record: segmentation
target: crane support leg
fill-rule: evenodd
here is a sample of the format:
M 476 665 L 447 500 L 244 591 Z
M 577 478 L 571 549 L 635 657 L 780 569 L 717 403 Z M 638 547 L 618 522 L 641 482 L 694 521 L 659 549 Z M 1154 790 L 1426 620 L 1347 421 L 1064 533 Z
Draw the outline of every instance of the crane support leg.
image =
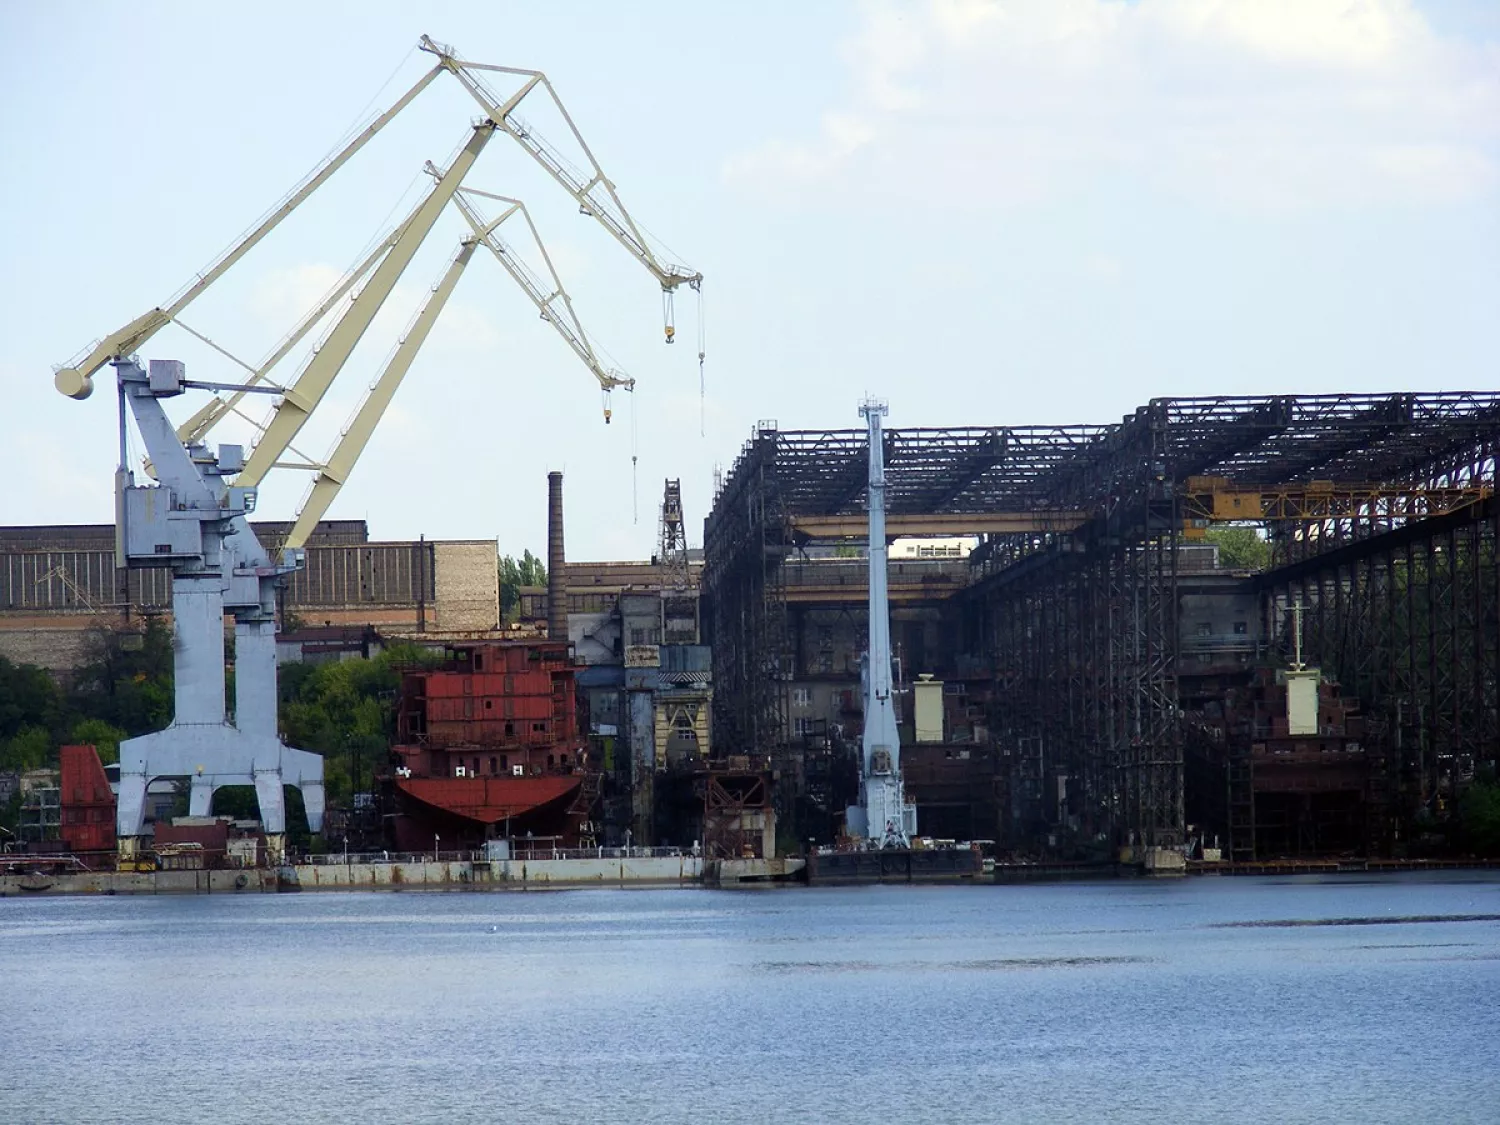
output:
M 284 783 L 301 788 L 311 831 L 321 830 L 324 801 L 321 757 L 284 746 L 277 737 L 273 601 L 276 581 L 296 567 L 273 565 L 244 518 L 253 505 L 253 491 L 227 485 L 226 479 L 242 462 L 238 448 L 224 446 L 216 456 L 200 445 L 181 446 L 159 400 L 181 392 L 182 364 L 153 362 L 149 376 L 133 360 L 116 361 L 121 398 L 130 405 L 161 484 L 140 486 L 122 468 L 118 501 L 120 544 L 130 567 L 158 565 L 165 558 L 173 568 L 175 718 L 165 730 L 121 742 L 121 796 L 116 815 L 122 864 L 134 864 L 139 847 L 147 788 L 156 778 L 190 778 L 190 808 L 195 816 L 211 812 L 213 792 L 227 785 L 254 785 L 271 855 L 281 857 L 286 829 Z M 236 725 L 228 723 L 225 709 L 223 616 L 227 609 L 235 615 L 238 665 Z

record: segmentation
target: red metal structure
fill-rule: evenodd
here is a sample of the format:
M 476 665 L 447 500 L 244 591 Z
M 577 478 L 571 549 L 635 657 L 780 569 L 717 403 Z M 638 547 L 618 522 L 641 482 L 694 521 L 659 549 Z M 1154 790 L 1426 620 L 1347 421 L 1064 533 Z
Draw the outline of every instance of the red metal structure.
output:
M 67 849 L 75 853 L 113 850 L 116 845 L 115 822 L 116 799 L 112 791 L 95 747 L 91 745 L 69 745 L 60 747 L 60 787 L 61 838 Z
M 394 826 L 397 848 L 419 851 L 440 844 L 457 849 L 476 847 L 489 838 L 525 834 L 576 839 L 598 789 L 591 776 L 577 711 L 574 670 L 565 641 L 485 642 L 453 646 L 438 666 L 409 669 L 403 674 L 397 718 L 398 732 L 387 782 L 399 809 Z

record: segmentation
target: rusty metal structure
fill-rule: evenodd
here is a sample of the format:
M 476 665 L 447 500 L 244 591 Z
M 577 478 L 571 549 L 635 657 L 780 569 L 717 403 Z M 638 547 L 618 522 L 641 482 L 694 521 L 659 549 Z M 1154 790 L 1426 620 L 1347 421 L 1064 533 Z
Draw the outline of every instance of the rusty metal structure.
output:
M 745 762 L 703 770 L 702 844 L 705 857 L 712 859 L 771 858 L 765 846 L 768 827 L 770 839 L 774 841 L 774 819 L 768 773 L 750 769 Z
M 1184 707 L 1181 610 L 1188 591 L 1203 580 L 1202 539 L 1216 523 L 1253 525 L 1270 544 L 1270 566 L 1237 583 L 1259 608 L 1246 658 L 1273 665 L 1287 649 L 1291 603 L 1306 605 L 1306 652 L 1359 708 L 1381 781 L 1372 787 L 1372 850 L 1388 849 L 1400 823 L 1441 808 L 1480 764 L 1496 760 L 1500 671 L 1500 576 L 1495 561 L 1500 512 L 1494 495 L 1500 392 L 1156 398 L 1113 425 L 890 430 L 885 434 L 892 535 L 978 534 L 964 587 L 954 593 L 950 658 L 991 678 L 988 736 L 1003 764 L 1015 832 L 1066 825 L 1080 837 L 1141 846 L 1180 846 L 1185 840 L 1184 747 L 1202 724 Z M 705 528 L 705 622 L 719 686 L 715 716 L 720 743 L 775 757 L 787 741 L 787 572 L 812 545 L 859 535 L 866 455 L 862 431 L 784 431 L 764 422 L 744 448 L 720 492 Z

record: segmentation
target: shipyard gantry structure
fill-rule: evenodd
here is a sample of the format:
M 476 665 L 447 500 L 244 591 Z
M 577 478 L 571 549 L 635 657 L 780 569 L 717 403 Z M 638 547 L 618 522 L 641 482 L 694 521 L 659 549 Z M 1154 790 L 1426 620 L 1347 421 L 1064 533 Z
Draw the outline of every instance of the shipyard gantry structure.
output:
M 1500 631 L 1499 510 L 1494 496 L 1500 392 L 1158 398 L 1112 425 L 893 429 L 884 432 L 889 538 L 978 537 L 961 558 L 892 559 L 891 607 L 914 606 L 909 628 L 893 628 L 908 681 L 922 671 L 943 674 L 966 722 L 964 759 L 993 791 L 975 835 L 1108 841 L 1111 845 L 1177 847 L 1211 829 L 1239 859 L 1255 856 L 1258 815 L 1265 851 L 1296 852 L 1298 839 L 1379 855 L 1447 810 L 1459 786 L 1496 758 Z M 718 743 L 771 757 L 789 784 L 807 786 L 821 745 L 818 727 L 795 713 L 828 661 L 815 655 L 842 615 L 858 618 L 866 589 L 846 560 L 863 544 L 868 452 L 864 430 L 786 431 L 762 422 L 724 480 L 705 528 L 704 626 L 713 649 Z M 1305 661 L 1321 671 L 1322 724 L 1299 743 L 1270 698 L 1292 653 L 1294 607 L 1299 607 Z M 1263 557 L 1253 562 L 1223 558 L 1214 527 L 1249 525 Z M 1350 786 L 1354 812 L 1308 794 L 1325 784 Z M 1303 798 L 1280 806 L 1261 790 L 1282 785 Z M 1327 781 L 1333 760 L 1354 780 Z

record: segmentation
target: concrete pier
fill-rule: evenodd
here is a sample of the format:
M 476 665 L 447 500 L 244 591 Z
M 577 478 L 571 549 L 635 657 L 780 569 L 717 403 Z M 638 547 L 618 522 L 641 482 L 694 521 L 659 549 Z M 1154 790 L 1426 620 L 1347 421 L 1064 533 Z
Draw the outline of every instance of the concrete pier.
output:
M 523 890 L 596 886 L 690 886 L 702 883 L 705 865 L 701 857 L 687 856 L 437 861 L 296 864 L 273 868 L 234 870 L 164 871 L 140 873 L 105 871 L 0 876 L 0 896 L 91 894 L 254 893 L 353 890 Z

